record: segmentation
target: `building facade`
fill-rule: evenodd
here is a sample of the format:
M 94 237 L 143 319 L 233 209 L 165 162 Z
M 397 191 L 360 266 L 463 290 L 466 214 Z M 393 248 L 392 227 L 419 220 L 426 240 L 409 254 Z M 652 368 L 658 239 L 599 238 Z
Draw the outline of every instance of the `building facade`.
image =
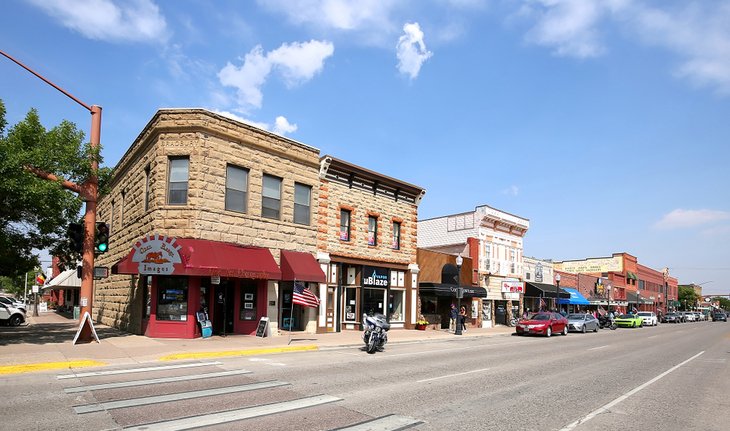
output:
M 418 206 L 425 193 L 424 189 L 327 155 L 320 159 L 320 181 L 317 212 L 317 257 L 327 276 L 323 307 L 325 311 L 319 323 L 320 330 L 327 332 L 361 329 L 362 314 L 380 313 L 387 316 L 393 328 L 412 328 L 417 320 L 416 289 L 419 269 L 416 256 Z
M 471 258 L 474 263 L 472 278 L 475 284 L 487 290 L 487 298 L 482 300 L 480 317 L 483 327 L 489 327 L 495 324 L 505 324 L 515 314 L 521 314 L 524 289 L 523 274 L 523 239 L 529 228 L 529 220 L 488 206 L 482 205 L 469 212 L 418 221 L 418 247 Z
M 260 318 L 267 317 L 272 334 L 283 325 L 294 330 L 316 332 L 318 310 L 293 307 L 291 299 L 294 281 L 304 283 L 318 296 L 326 277 L 315 260 L 319 179 L 319 150 L 297 142 L 201 109 L 165 109 L 157 112 L 116 166 L 109 192 L 98 202 L 97 219 L 110 225 L 109 251 L 98 256 L 97 265 L 112 267 L 112 276 L 95 282 L 94 318 L 102 323 L 131 332 L 156 337 L 192 338 L 200 335 L 197 313 L 207 311 L 214 333 L 254 334 Z

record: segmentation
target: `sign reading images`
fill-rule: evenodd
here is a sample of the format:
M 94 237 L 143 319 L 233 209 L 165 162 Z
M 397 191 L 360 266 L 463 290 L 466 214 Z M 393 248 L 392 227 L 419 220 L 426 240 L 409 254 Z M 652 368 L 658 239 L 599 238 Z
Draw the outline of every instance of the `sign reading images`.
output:
M 179 251 L 181 247 L 176 245 L 176 239 L 154 234 L 146 237 L 135 244 L 132 259 L 133 262 L 138 262 L 138 268 L 139 274 L 154 275 L 168 275 L 174 272 L 174 264 L 181 263 Z
M 375 267 L 367 266 L 363 266 L 363 286 L 368 286 L 381 287 L 385 288 L 389 287 L 389 270 L 386 268 Z

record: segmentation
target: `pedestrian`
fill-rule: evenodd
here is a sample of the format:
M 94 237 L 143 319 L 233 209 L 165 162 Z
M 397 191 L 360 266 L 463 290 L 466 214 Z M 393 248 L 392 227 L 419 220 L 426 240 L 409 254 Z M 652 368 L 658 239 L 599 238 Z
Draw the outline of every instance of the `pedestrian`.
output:
M 449 330 L 454 332 L 456 328 L 456 324 L 458 316 L 458 311 L 455 304 L 451 304 L 450 317 L 450 323 Z
M 523 319 L 527 320 L 529 315 L 529 310 L 530 312 L 529 308 L 528 308 L 524 310 L 522 317 Z
M 459 323 L 461 326 L 462 331 L 466 331 L 466 327 L 465 323 L 467 315 L 466 314 L 466 310 L 464 306 L 463 305 L 460 309 L 459 314 Z

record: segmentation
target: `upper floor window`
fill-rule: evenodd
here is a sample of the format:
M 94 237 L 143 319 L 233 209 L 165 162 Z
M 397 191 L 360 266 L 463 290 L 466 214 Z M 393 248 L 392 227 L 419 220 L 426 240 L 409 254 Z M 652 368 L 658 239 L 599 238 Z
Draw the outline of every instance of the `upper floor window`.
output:
M 345 241 L 350 241 L 350 230 L 351 212 L 342 208 L 340 216 L 340 240 Z
M 393 237 L 392 248 L 396 250 L 400 249 L 401 235 L 401 223 L 399 222 L 393 222 Z
M 280 219 L 281 205 L 281 191 L 282 179 L 280 178 L 268 175 L 263 175 L 263 182 L 262 205 L 262 216 L 267 218 L 276 219 Z
M 294 206 L 294 223 L 305 225 L 310 225 L 311 211 L 311 187 L 300 183 L 295 183 Z
M 247 208 L 248 170 L 228 164 L 226 174 L 225 208 L 227 210 L 245 213 Z
M 368 246 L 377 246 L 377 223 L 378 219 L 374 216 L 368 216 Z
M 188 186 L 189 157 L 170 157 L 169 162 L 168 189 L 168 204 L 175 205 L 182 205 L 187 204 Z

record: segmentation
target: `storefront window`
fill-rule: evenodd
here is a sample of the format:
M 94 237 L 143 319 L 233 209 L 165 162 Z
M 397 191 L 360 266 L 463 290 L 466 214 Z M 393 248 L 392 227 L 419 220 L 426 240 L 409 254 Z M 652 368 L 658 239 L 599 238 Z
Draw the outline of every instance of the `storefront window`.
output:
M 345 321 L 358 321 L 357 310 L 357 301 L 356 296 L 357 290 L 354 288 L 345 288 L 345 302 L 344 306 L 345 314 Z
M 405 319 L 404 309 L 405 299 L 405 290 L 393 289 L 390 292 L 390 301 L 389 305 L 390 311 L 390 320 L 396 322 L 403 322 Z
M 364 295 L 363 312 L 369 315 L 373 315 L 377 313 L 381 314 L 385 314 L 384 301 L 385 303 L 385 289 L 364 288 Z
M 147 319 L 151 316 L 151 276 L 143 275 L 142 274 L 141 279 L 143 298 L 143 318 Z
M 158 294 L 156 316 L 156 320 L 183 321 L 187 321 L 188 277 L 159 277 L 157 288 Z
M 256 294 L 257 288 L 254 283 L 246 283 L 242 282 L 241 289 L 241 296 L 239 316 L 239 320 L 246 321 L 253 321 L 257 320 L 256 307 Z

